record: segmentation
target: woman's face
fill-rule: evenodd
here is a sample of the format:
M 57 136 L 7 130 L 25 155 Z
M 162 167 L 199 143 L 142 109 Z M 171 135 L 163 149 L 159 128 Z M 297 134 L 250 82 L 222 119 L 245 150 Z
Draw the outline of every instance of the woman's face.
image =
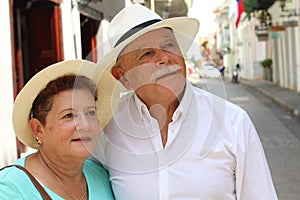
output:
M 54 96 L 52 108 L 49 112 L 46 118 L 46 122 L 45 126 L 42 126 L 43 134 L 43 151 L 51 152 L 63 157 L 87 158 L 94 149 L 95 149 L 100 129 L 100 125 L 97 116 L 94 98 L 90 91 L 86 89 L 75 89 L 73 90 L 69 90 L 63 91 Z

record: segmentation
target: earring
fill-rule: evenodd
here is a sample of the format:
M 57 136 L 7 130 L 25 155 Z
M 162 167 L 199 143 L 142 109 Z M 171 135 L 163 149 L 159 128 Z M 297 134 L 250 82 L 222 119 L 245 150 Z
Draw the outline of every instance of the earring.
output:
M 41 145 L 43 143 L 37 136 L 35 139 L 38 144 Z

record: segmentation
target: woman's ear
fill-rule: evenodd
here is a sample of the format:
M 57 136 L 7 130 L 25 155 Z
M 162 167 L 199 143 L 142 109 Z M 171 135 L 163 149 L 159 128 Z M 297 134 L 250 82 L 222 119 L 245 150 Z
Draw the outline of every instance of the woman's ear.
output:
M 36 118 L 32 118 L 31 120 L 30 118 L 29 125 L 31 130 L 34 138 L 38 138 L 42 140 L 43 138 L 43 126 L 41 122 L 37 119 Z
M 130 85 L 127 79 L 126 78 L 125 70 L 120 66 L 114 66 L 111 70 L 113 76 L 123 84 L 126 89 L 131 89 Z

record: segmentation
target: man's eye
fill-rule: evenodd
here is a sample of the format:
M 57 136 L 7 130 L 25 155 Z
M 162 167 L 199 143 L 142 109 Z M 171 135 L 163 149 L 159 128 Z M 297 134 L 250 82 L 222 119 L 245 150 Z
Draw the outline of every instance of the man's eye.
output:
M 147 51 L 143 53 L 142 53 L 140 57 L 138 58 L 141 60 L 149 58 L 153 53 L 152 51 Z

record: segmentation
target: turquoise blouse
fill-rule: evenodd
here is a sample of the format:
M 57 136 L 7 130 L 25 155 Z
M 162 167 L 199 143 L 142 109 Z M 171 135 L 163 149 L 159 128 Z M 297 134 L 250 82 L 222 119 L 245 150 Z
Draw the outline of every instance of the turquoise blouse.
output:
M 38 199 L 42 199 L 42 197 L 29 178 L 23 171 L 15 167 L 10 167 L 0 171 L 0 199 L 6 200 L 15 199 L 21 200 L 24 199 L 33 200 Z M 88 188 L 88 192 L 89 200 L 114 200 L 111 187 L 108 175 L 105 169 L 95 162 L 91 160 L 87 160 L 84 165 L 83 172 L 85 176 L 87 182 Z M 62 200 L 62 198 L 48 188 L 44 186 L 44 188 L 49 195 L 53 200 Z M 18 159 L 15 163 L 19 165 L 24 166 L 26 158 L 27 157 Z

